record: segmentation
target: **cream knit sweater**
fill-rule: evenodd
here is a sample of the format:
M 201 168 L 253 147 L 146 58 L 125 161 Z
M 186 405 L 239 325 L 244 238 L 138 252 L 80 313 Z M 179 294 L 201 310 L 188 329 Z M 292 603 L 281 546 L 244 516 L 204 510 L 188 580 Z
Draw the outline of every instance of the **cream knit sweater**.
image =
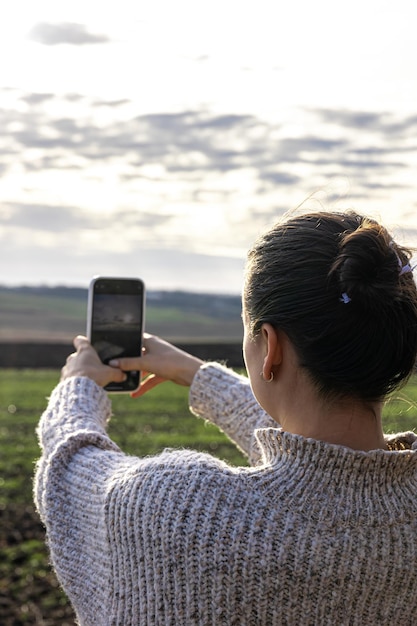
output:
M 140 459 L 123 454 L 105 433 L 111 405 L 104 391 L 87 378 L 69 378 L 55 389 L 38 428 L 43 455 L 36 470 L 35 499 L 46 528 L 53 565 L 82 625 L 185 625 L 321 626 L 417 624 L 417 438 L 412 432 L 388 439 L 391 451 L 360 452 L 282 432 L 255 402 L 247 380 L 214 363 L 200 368 L 189 392 L 193 412 L 217 424 L 251 459 L 252 467 L 234 468 L 206 454 L 189 451 L 166 451 L 156 457 Z

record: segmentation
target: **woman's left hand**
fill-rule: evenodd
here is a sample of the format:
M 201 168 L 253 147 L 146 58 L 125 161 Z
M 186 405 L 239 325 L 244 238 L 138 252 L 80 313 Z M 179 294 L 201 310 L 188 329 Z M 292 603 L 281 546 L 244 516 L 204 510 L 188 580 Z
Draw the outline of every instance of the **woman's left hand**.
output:
M 61 375 L 61 380 L 74 376 L 85 376 L 93 380 L 99 385 L 103 387 L 111 382 L 121 382 L 126 379 L 126 375 L 122 370 L 103 364 L 98 355 L 86 337 L 79 335 L 74 340 L 74 345 L 76 352 L 72 354 L 67 358 L 66 365 L 62 368 Z

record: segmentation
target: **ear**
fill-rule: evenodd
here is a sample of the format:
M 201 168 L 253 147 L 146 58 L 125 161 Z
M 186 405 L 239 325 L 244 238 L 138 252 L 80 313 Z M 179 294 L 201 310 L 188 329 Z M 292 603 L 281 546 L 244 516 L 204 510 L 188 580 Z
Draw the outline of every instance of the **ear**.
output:
M 269 323 L 264 323 L 261 328 L 261 335 L 264 354 L 263 365 L 263 375 L 265 380 L 270 380 L 271 375 L 282 362 L 283 354 L 283 345 L 281 337 L 278 331 Z

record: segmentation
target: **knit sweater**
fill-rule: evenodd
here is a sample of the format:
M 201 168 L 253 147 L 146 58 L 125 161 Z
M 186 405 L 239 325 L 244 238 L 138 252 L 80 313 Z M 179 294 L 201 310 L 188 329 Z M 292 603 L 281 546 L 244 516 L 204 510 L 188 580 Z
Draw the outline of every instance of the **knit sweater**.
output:
M 53 565 L 82 626 L 176 625 L 318 626 L 417 624 L 417 437 L 412 432 L 387 438 L 389 450 L 362 452 L 283 432 L 257 404 L 246 379 L 215 363 L 201 366 L 189 391 L 192 412 L 215 423 L 249 456 L 252 466 L 235 468 L 207 454 L 186 450 L 166 451 L 154 457 L 140 458 L 125 455 L 105 432 L 111 409 L 106 393 L 88 378 L 69 378 L 55 388 L 38 429 L 42 451 L 35 478 L 35 500 L 45 526 Z

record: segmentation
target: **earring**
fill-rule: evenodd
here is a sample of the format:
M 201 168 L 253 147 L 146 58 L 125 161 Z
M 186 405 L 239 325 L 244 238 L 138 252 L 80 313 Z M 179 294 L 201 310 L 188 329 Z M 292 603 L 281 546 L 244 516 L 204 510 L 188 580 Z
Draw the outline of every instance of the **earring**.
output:
M 261 371 L 260 374 L 261 378 L 267 383 L 271 383 L 274 379 L 274 375 L 272 371 L 270 373 L 270 377 L 267 379 L 264 378 L 263 371 Z

